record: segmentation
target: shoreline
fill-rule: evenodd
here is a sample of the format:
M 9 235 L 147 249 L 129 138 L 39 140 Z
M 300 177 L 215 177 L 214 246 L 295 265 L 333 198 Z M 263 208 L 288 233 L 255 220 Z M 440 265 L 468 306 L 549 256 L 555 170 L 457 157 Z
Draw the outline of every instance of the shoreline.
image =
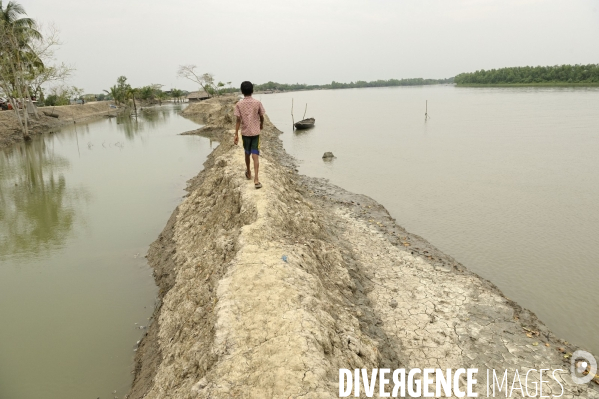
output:
M 472 83 L 454 84 L 457 87 L 599 87 L 599 82 L 593 83 L 578 83 L 556 82 L 544 82 L 540 83 L 510 83 L 488 84 L 476 84 Z
M 188 195 L 175 210 L 161 235 L 151 246 L 147 257 L 160 290 L 153 320 L 136 353 L 134 383 L 129 398 L 192 397 L 337 397 L 338 368 L 486 368 L 519 370 L 521 375 L 529 368 L 570 368 L 567 356 L 577 349 L 553 335 L 535 315 L 507 298 L 493 284 L 470 271 L 420 237 L 407 232 L 393 221 L 385 208 L 367 196 L 350 193 L 323 180 L 297 174 L 294 160 L 283 149 L 278 130 L 267 119 L 263 135 L 261 167 L 264 189 L 256 190 L 243 177 L 242 151 L 230 141 L 233 99 L 213 99 L 191 105 L 181 114 L 206 125 L 187 134 L 199 134 L 222 142 L 208 157 L 204 170 L 189 182 Z M 574 385 L 567 371 L 559 375 L 566 394 L 599 399 L 597 384 Z M 485 376 L 479 373 L 479 389 L 484 389 Z M 556 383 L 549 388 L 560 393 Z
M 113 109 L 109 108 L 109 102 L 93 102 L 81 105 L 70 105 L 51 107 L 44 107 L 38 108 L 39 120 L 32 116 L 29 122 L 29 133 L 31 137 L 49 133 L 63 126 L 74 123 L 87 122 L 100 118 L 113 112 L 117 113 L 120 109 Z M 0 149 L 4 149 L 23 141 L 23 136 L 14 111 L 0 111 Z M 50 117 L 43 114 L 43 111 L 52 112 L 59 117 L 57 118 Z

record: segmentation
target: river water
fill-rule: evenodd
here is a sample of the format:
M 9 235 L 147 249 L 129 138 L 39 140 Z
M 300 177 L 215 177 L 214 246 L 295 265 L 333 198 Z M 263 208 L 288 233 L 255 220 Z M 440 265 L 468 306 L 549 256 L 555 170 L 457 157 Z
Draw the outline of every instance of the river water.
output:
M 326 178 L 351 191 L 367 194 L 383 204 L 405 229 L 420 235 L 500 287 L 507 296 L 535 312 L 558 335 L 599 355 L 599 274 L 596 251 L 599 241 L 599 89 L 464 88 L 434 86 L 320 91 L 259 95 L 272 121 L 285 132 L 281 137 L 288 152 L 300 160 L 300 173 Z M 198 126 L 178 115 L 179 106 L 167 105 L 142 111 L 137 124 L 128 118 L 66 127 L 59 134 L 41 136 L 0 153 L 0 399 L 121 398 L 129 390 L 135 345 L 145 331 L 156 297 L 156 288 L 144 255 L 180 201 L 186 180 L 198 173 L 215 143 L 197 136 L 177 136 Z M 290 99 L 294 98 L 296 121 L 308 103 L 307 116 L 316 117 L 316 128 L 303 132 L 291 130 Z M 330 150 L 338 157 L 331 162 L 323 162 L 321 155 Z M 425 100 L 431 119 L 424 121 Z
M 157 289 L 144 256 L 150 243 L 155 240 L 184 194 L 185 181 L 197 174 L 213 145 L 208 139 L 195 136 L 178 136 L 181 132 L 197 128 L 196 124 L 177 115 L 181 108 L 174 104 L 143 110 L 137 123 L 128 118 L 110 119 L 63 128 L 60 133 L 38 137 L 29 143 L 21 143 L 0 154 L 0 399 L 121 398 L 128 392 L 132 378 L 134 348 L 144 332 L 153 310 Z
M 334 90 L 259 95 L 272 122 L 285 132 L 281 137 L 288 152 L 300 160 L 300 173 L 325 178 L 347 190 L 368 195 L 384 205 L 403 228 L 422 236 L 473 271 L 494 283 L 510 298 L 533 311 L 559 336 L 599 355 L 599 182 L 599 88 L 461 88 L 449 86 L 437 86 Z M 293 132 L 290 113 L 293 97 L 295 121 L 302 118 L 307 103 L 307 117 L 317 118 L 313 130 Z M 331 163 L 320 159 L 325 151 L 332 151 L 336 157 Z M 429 120 L 425 121 L 425 103 L 428 99 Z

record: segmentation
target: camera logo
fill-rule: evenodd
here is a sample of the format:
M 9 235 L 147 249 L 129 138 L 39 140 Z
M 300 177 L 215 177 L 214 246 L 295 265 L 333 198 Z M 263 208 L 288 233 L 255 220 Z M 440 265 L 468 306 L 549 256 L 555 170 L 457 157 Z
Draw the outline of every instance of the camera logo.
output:
M 580 350 L 576 350 L 572 355 L 571 360 L 571 366 L 570 368 L 572 380 L 577 384 L 585 384 L 591 381 L 595 376 L 597 372 L 597 362 L 595 358 L 588 352 Z

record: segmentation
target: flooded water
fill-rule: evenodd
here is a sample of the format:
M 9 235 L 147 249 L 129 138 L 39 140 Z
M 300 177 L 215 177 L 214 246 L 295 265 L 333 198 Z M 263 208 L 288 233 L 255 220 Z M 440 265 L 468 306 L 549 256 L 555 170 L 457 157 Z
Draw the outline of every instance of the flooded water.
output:
M 413 87 L 314 91 L 255 96 L 261 99 L 272 122 L 285 132 L 282 136 L 286 150 L 300 160 L 300 173 L 329 179 L 333 183 L 352 191 L 369 195 L 384 205 L 404 228 L 422 236 L 472 270 L 496 284 L 507 296 L 533 311 L 559 336 L 599 354 L 599 197 L 599 89 L 578 88 L 459 88 L 452 86 Z M 295 121 L 302 118 L 306 102 L 308 106 L 306 117 L 316 117 L 316 128 L 306 131 L 291 131 L 291 98 L 295 104 Z M 325 151 L 332 151 L 336 157 L 331 163 L 320 159 Z M 426 99 L 430 120 L 424 120 Z
M 167 105 L 143 110 L 137 123 L 128 119 L 107 119 L 84 125 L 69 126 L 56 134 L 43 136 L 0 153 L 0 399 L 111 398 L 115 396 L 122 398 L 129 391 L 136 341 L 141 338 L 153 310 L 157 289 L 144 256 L 150 243 L 155 240 L 183 195 L 186 180 L 197 174 L 212 146 L 208 139 L 194 136 L 177 136 L 182 132 L 197 128 L 196 124 L 179 116 L 180 106 Z

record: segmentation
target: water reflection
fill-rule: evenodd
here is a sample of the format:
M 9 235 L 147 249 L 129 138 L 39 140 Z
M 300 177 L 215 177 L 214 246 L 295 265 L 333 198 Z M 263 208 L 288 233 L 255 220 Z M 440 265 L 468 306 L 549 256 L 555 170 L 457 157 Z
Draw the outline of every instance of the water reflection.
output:
M 0 155 L 0 398 L 20 399 L 39 398 L 49 399 L 122 397 L 130 388 L 135 343 L 144 331 L 137 328 L 151 316 L 156 295 L 156 285 L 143 255 L 161 231 L 183 195 L 187 180 L 199 171 L 210 150 L 207 139 L 195 136 L 181 136 L 177 133 L 198 129 L 198 125 L 168 110 L 169 104 L 149 110 L 141 110 L 137 124 L 117 125 L 116 118 L 66 125 L 56 134 L 42 136 Z M 133 139 L 125 139 L 125 125 Z
M 118 114 L 116 118 L 116 122 L 119 127 L 119 130 L 122 131 L 127 139 L 133 140 L 136 134 L 142 132 L 146 129 L 152 129 L 167 124 L 172 116 L 182 110 L 181 105 L 173 105 L 175 106 L 163 107 L 159 106 L 155 107 L 142 108 L 138 109 L 137 116 L 135 116 L 135 112 Z
M 11 151 L 2 152 L 0 156 L 0 259 L 14 255 L 36 256 L 53 247 L 62 246 L 72 229 L 76 214 L 72 202 L 87 198 L 83 190 L 70 188 L 67 184 L 63 171 L 69 169 L 69 161 L 65 158 L 54 155 L 44 139 L 18 145 Z

